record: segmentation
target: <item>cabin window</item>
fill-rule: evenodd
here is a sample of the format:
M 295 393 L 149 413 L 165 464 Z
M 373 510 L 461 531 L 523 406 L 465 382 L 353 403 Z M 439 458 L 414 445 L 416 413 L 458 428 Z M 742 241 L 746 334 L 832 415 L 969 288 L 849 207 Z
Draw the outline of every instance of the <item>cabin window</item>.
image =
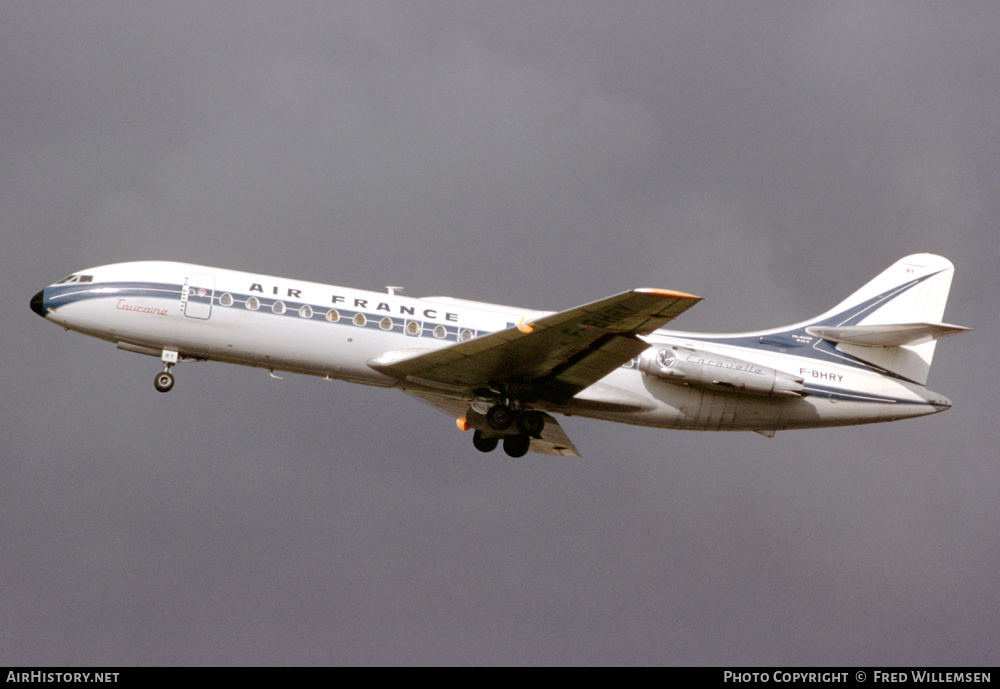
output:
M 308 319 L 312 318 L 313 314 L 312 308 L 308 305 L 304 305 L 300 308 L 298 313 L 300 317 Z
M 285 304 L 281 301 L 276 301 L 272 306 L 272 311 L 276 314 L 284 314 L 286 310 Z
M 354 325 L 361 327 L 365 326 L 367 322 L 366 316 L 362 313 L 359 313 L 354 316 L 353 321 Z
M 434 328 L 433 333 L 434 337 L 440 339 L 445 338 L 447 334 L 446 328 L 442 325 L 438 325 Z
M 233 296 L 229 293 L 225 293 L 220 296 L 219 301 L 219 305 L 227 307 L 232 306 L 234 302 Z
M 384 317 L 380 322 L 380 328 L 383 330 L 390 330 L 393 328 L 393 324 L 392 319 L 388 317 Z
M 245 304 L 246 308 L 250 310 L 255 311 L 259 309 L 260 305 L 259 298 L 252 296 L 248 298 Z
M 474 335 L 473 331 L 466 329 L 462 329 L 459 334 L 458 341 L 463 342 L 473 339 Z
M 340 314 L 336 309 L 332 309 L 327 312 L 326 316 L 326 320 L 333 323 L 340 321 Z
M 420 333 L 421 327 L 419 322 L 410 320 L 412 321 L 408 321 L 405 328 L 407 333 L 410 335 L 417 335 Z

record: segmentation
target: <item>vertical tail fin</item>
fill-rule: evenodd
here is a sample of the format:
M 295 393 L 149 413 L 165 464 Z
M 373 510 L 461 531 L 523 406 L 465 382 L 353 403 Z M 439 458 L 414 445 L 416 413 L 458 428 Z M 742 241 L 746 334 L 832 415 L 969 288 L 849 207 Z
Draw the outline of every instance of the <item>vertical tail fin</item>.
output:
M 925 385 L 935 349 L 937 339 L 969 330 L 941 323 L 955 268 L 946 258 L 930 254 L 919 254 L 906 257 L 898 261 L 834 308 L 811 322 L 806 329 L 807 334 L 835 343 L 836 349 L 912 381 Z

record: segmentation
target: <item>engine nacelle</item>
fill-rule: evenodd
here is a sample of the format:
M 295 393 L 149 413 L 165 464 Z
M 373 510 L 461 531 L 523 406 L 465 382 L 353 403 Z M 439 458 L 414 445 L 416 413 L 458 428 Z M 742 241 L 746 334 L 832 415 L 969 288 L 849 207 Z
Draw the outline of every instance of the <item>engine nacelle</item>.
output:
M 756 363 L 704 350 L 678 346 L 652 347 L 640 356 L 638 367 L 643 373 L 669 382 L 724 391 L 735 391 L 761 395 L 801 396 L 803 391 L 803 379 Z

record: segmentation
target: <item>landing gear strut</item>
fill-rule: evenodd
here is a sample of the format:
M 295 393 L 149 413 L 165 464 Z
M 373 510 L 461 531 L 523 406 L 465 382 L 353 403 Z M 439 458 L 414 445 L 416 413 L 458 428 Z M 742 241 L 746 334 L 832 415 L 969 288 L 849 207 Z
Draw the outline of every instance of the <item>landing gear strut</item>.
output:
M 174 377 L 170 370 L 172 366 L 176 364 L 178 360 L 178 352 L 170 350 L 162 350 L 161 360 L 164 365 L 164 371 L 158 374 L 154 380 L 154 387 L 160 392 L 165 393 L 172 389 L 174 382 Z

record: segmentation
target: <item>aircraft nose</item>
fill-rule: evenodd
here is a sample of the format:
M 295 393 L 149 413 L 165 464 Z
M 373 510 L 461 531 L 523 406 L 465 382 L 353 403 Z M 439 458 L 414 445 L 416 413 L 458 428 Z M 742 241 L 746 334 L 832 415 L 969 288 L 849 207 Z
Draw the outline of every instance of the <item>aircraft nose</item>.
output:
M 45 317 L 46 315 L 44 305 L 45 290 L 42 290 L 32 297 L 30 304 L 31 310 L 40 316 Z

